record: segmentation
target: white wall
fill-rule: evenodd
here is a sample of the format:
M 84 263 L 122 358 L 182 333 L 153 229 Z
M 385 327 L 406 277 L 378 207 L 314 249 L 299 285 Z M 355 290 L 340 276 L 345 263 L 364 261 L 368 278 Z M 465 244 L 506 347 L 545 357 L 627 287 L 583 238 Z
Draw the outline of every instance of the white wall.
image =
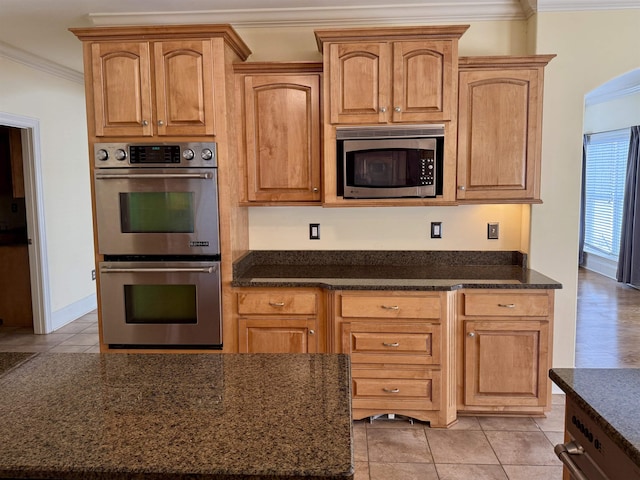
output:
M 93 246 L 86 120 L 83 85 L 42 72 L 0 56 L 0 112 L 37 119 L 40 126 L 44 207 L 51 308 L 55 318 L 57 312 L 71 312 L 78 303 L 85 305 L 87 300 L 95 297 L 95 282 L 91 281 L 90 272 L 93 268 Z M 58 315 L 58 322 L 66 320 Z
M 584 99 L 585 94 L 609 80 L 640 66 L 640 52 L 637 48 L 637 28 L 640 23 L 640 10 L 540 13 L 531 25 L 536 29 L 536 53 L 554 53 L 558 55 L 545 70 L 545 88 L 543 134 L 543 158 L 541 192 L 544 204 L 532 206 L 530 266 L 563 283 L 564 288 L 557 292 L 555 315 L 556 323 L 554 333 L 554 367 L 569 367 L 574 366 L 579 205 Z

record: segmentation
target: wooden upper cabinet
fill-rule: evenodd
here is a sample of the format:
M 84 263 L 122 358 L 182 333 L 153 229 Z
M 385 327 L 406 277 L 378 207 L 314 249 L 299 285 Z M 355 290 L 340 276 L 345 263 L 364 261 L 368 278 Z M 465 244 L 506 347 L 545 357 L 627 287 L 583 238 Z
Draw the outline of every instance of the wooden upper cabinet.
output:
M 274 73 L 256 72 L 256 65 L 238 65 L 236 72 L 254 72 L 240 75 L 237 83 L 243 96 L 244 114 L 244 142 L 246 181 L 246 200 L 255 203 L 296 203 L 319 202 L 321 197 L 320 90 L 321 82 L 320 64 L 312 64 L 311 71 L 315 68 L 317 72 L 286 72 L 286 65 L 264 65 L 262 70 L 275 69 Z M 301 68 L 297 65 L 294 70 Z
M 118 42 L 114 43 L 92 43 L 91 48 L 91 58 L 93 82 L 93 96 L 95 115 L 95 136 L 149 136 L 153 134 L 152 115 L 152 96 L 150 73 L 150 54 L 148 42 Z
M 458 39 L 469 26 L 449 26 L 445 27 L 422 27 L 369 29 L 319 30 L 315 32 L 320 50 L 324 52 L 325 72 L 329 73 L 328 104 L 330 124 L 368 124 L 448 121 L 454 117 L 457 74 L 457 49 Z
M 544 66 L 552 59 L 552 54 L 526 57 L 460 57 L 458 121 L 458 181 L 457 200 L 476 202 L 521 202 L 534 203 L 540 201 L 540 185 L 543 87 Z
M 96 121 L 96 136 L 206 135 L 213 135 L 213 63 L 210 40 L 185 40 L 181 41 L 149 42 L 92 43 L 92 65 L 94 88 L 94 102 Z M 151 75 L 152 56 L 155 75 Z

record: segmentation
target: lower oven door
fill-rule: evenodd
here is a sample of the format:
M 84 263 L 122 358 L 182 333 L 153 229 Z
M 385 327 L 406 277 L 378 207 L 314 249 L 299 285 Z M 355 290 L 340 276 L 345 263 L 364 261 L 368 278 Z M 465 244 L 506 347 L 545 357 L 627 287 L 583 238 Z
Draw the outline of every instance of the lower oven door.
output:
M 185 347 L 222 348 L 220 272 L 220 262 L 209 261 L 124 262 L 100 262 L 100 284 L 103 342 L 114 347 Z

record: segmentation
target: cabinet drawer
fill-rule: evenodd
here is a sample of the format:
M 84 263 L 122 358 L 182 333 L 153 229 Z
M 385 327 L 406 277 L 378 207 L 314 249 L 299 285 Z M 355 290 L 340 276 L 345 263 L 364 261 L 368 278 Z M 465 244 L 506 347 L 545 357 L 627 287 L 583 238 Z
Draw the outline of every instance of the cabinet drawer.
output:
M 439 320 L 441 315 L 440 296 L 435 296 L 409 297 L 385 295 L 357 296 L 342 295 L 341 300 L 341 315 L 345 318 L 371 318 L 428 319 Z
M 394 379 L 361 379 L 355 378 L 353 381 L 354 387 L 353 392 L 354 398 L 373 397 L 377 397 L 381 396 L 391 398 L 431 398 L 432 382 L 430 379 L 420 380 Z
M 546 292 L 540 293 L 506 293 L 502 292 L 494 294 L 484 293 L 480 293 L 476 294 L 472 293 L 464 293 L 464 316 L 527 316 L 544 317 L 550 315 L 550 305 L 549 296 Z
M 238 293 L 237 298 L 238 303 L 237 307 L 239 315 L 271 315 L 288 314 L 315 315 L 317 312 L 317 295 L 312 293 L 277 293 L 279 292 L 265 293 Z
M 378 333 L 352 332 L 352 352 L 383 352 L 387 353 L 406 352 L 416 352 L 432 354 L 432 334 L 428 333 L 412 334 L 406 333 L 402 334 L 398 333 Z

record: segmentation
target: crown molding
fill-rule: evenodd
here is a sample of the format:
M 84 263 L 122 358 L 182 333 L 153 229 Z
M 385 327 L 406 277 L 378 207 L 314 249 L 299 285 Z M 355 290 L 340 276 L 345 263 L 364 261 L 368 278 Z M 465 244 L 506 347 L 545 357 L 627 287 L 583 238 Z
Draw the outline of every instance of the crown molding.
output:
M 393 4 L 374 6 L 347 6 L 249 9 L 168 12 L 96 13 L 88 14 L 89 21 L 95 26 L 122 25 L 216 23 L 228 23 L 236 27 L 334 26 L 339 25 L 406 25 L 411 24 L 455 22 L 467 22 L 471 19 L 478 21 L 485 20 L 523 20 L 525 16 L 518 2 L 506 2 L 499 0 L 487 0 L 471 3 L 462 2 L 458 5 L 443 1 L 426 5 Z
M 0 42 L 0 56 L 40 71 L 56 76 L 75 83 L 84 84 L 84 78 L 83 73 L 50 61 L 42 57 L 30 53 L 3 42 Z
M 544 12 L 577 11 L 600 10 L 637 9 L 640 8 L 640 0 L 608 0 L 604 1 L 600 0 L 537 0 L 537 12 Z

